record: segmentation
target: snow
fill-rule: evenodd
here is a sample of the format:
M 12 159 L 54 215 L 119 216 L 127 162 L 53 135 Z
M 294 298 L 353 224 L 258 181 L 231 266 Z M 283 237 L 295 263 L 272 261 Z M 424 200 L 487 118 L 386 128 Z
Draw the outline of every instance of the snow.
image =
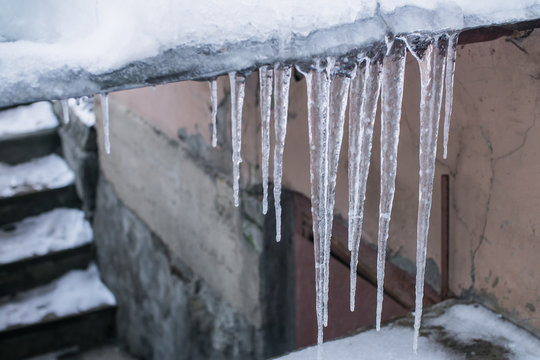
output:
M 148 1 L 136 0 L 125 6 L 125 1 L 75 0 L 71 1 L 51 0 L 44 3 L 39 0 L 0 2 L 0 98 L 3 105 L 42 97 L 55 98 L 94 93 L 108 91 L 116 87 L 142 85 L 151 77 L 143 73 L 150 72 L 157 76 L 179 76 L 185 78 L 202 78 L 285 60 L 300 59 L 346 51 L 381 41 L 388 32 L 396 34 L 418 31 L 438 32 L 536 19 L 540 17 L 540 3 L 536 0 L 495 1 L 443 0 L 340 0 L 332 1 L 320 0 L 224 1 L 212 0 L 201 2 L 165 0 Z M 137 70 L 120 75 L 118 81 L 111 81 L 111 72 L 141 60 L 140 65 L 148 65 L 138 77 Z M 173 58 L 153 64 L 151 58 L 179 48 Z M 260 54 L 244 53 L 247 47 L 259 46 Z M 17 88 L 32 90 L 25 94 L 17 94 Z M 199 57 L 200 51 L 211 56 Z M 218 54 L 220 66 L 213 55 Z
M 540 340 L 525 330 L 521 329 L 485 308 L 477 305 L 471 305 L 457 304 L 450 308 L 441 316 L 427 321 L 427 326 L 443 326 L 450 335 L 464 343 L 468 344 L 472 344 L 474 340 L 479 339 L 495 343 L 502 345 L 515 355 L 510 359 L 525 359 L 529 360 L 538 359 L 538 354 L 540 354 Z
M 363 360 L 462 360 L 468 357 L 456 347 L 449 349 L 436 340 L 444 337 L 457 340 L 460 345 L 474 345 L 475 340 L 484 340 L 509 350 L 508 359 L 513 360 L 530 360 L 537 359 L 540 352 L 540 340 L 497 315 L 479 305 L 467 304 L 455 304 L 446 308 L 442 314 L 438 315 L 429 312 L 424 320 L 424 326 L 427 335 L 420 336 L 418 354 L 414 353 L 410 345 L 414 330 L 410 327 L 401 325 L 398 321 L 383 327 L 379 333 L 374 329 L 345 338 L 325 343 L 322 347 L 324 360 L 344 360 L 361 358 Z M 316 346 L 281 357 L 280 359 L 287 360 L 310 360 L 316 358 Z
M 43 130 L 56 128 L 58 125 L 58 120 L 53 111 L 51 104 L 48 102 L 38 102 L 33 104 L 20 106 L 11 109 L 0 111 L 0 137 L 5 137 L 23 135 Z
M 5 264 L 33 257 L 78 247 L 92 242 L 92 229 L 81 210 L 75 209 L 59 208 L 36 216 L 27 218 L 15 224 L 14 229 L 6 230 L 0 230 L 0 264 Z
M 114 296 L 100 280 L 98 269 L 94 263 L 85 270 L 75 270 L 69 272 L 54 282 L 19 294 L 13 298 L 4 298 L 0 307 L 0 330 L 33 324 L 53 318 L 59 318 L 80 313 L 104 306 L 112 306 L 116 304 Z
M 36 191 L 59 188 L 67 186 L 73 183 L 75 178 L 74 174 L 63 159 L 55 154 L 51 154 L 44 157 L 34 159 L 25 163 L 14 165 L 9 165 L 4 163 L 0 163 L 0 199 L 14 196 Z
M 68 103 L 70 111 L 82 122 L 88 127 L 95 126 L 96 120 L 93 108 L 93 100 L 85 97 L 81 99 L 69 99 Z

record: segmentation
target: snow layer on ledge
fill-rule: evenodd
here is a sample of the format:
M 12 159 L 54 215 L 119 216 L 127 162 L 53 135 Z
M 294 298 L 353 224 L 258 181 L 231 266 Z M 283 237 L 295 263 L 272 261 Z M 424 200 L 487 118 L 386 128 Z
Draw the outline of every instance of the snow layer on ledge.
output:
M 396 33 L 419 31 L 433 32 L 531 20 L 540 18 L 540 1 L 536 0 L 448 0 L 335 0 L 273 0 L 269 1 L 213 0 L 199 2 L 166 0 L 149 1 L 135 0 L 128 7 L 123 0 L 100 1 L 96 0 L 49 1 L 27 0 L 0 3 L 0 106 L 45 99 L 59 99 L 163 82 L 204 78 L 284 60 L 300 60 L 329 53 L 342 53 L 383 40 L 388 31 Z
M 58 126 L 58 122 L 57 118 L 53 112 L 51 104 L 48 102 L 40 102 L 29 105 L 20 106 L 0 112 L 0 137 L 4 138 L 8 137 L 24 135 L 42 130 L 55 128 Z
M 42 190 L 59 188 L 70 185 L 74 182 L 75 178 L 74 174 L 63 159 L 55 154 L 51 154 L 44 157 L 38 158 L 25 163 L 14 165 L 9 165 L 4 163 L 0 163 L 0 199 Z
M 15 224 L 13 229 L 7 230 L 0 230 L 0 264 L 6 264 L 20 260 L 78 247 L 91 242 L 93 234 L 92 229 L 81 210 L 75 209 L 59 208 L 49 212 L 41 214 L 37 216 L 27 218 Z
M 105 285 L 101 282 L 96 264 L 92 264 L 85 270 L 73 270 L 52 283 L 21 293 L 12 299 L 4 298 L 0 307 L 0 330 L 33 324 L 43 321 L 50 320 L 76 314 L 105 306 L 112 306 L 116 304 L 115 297 Z
M 427 311 L 423 323 L 423 334 L 419 339 L 418 354 L 414 354 L 411 345 L 413 334 L 411 321 L 407 319 L 398 320 L 384 327 L 378 332 L 374 329 L 349 337 L 322 344 L 324 360 L 346 360 L 350 359 L 377 360 L 383 359 L 392 360 L 461 360 L 473 355 L 467 352 L 475 351 L 474 345 L 484 341 L 484 347 L 491 348 L 490 356 L 484 357 L 480 353 L 476 354 L 480 358 L 502 358 L 516 360 L 530 360 L 537 359 L 540 352 L 540 340 L 524 330 L 503 319 L 502 317 L 479 305 L 473 304 L 452 304 L 448 307 L 444 302 Z M 285 360 L 309 360 L 317 358 L 317 347 L 315 346 L 279 358 Z M 501 354 L 497 356 L 495 346 Z M 451 349 L 444 344 L 451 344 Z

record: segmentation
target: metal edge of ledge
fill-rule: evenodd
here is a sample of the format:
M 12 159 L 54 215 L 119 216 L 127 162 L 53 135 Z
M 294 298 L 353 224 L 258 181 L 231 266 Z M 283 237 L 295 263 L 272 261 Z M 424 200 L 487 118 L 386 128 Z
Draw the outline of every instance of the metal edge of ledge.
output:
M 36 74 L 30 74 L 16 83 L 0 83 L 0 108 L 46 100 L 53 100 L 89 96 L 99 93 L 116 91 L 188 80 L 207 80 L 232 71 L 251 71 L 259 65 L 277 62 L 294 62 L 305 61 L 316 56 L 333 55 L 341 55 L 356 49 L 367 48 L 381 42 L 388 33 L 408 32 L 410 29 L 403 27 L 390 28 L 387 24 L 395 21 L 399 24 L 401 14 L 378 14 L 375 17 L 312 32 L 306 36 L 294 36 L 286 42 L 275 39 L 262 42 L 246 41 L 218 46 L 213 45 L 181 46 L 164 51 L 158 55 L 130 63 L 119 69 L 105 73 L 95 74 L 82 69 L 63 67 Z M 501 36 L 509 35 L 516 30 L 534 29 L 540 26 L 540 5 L 528 9 L 527 19 L 514 23 L 478 25 L 483 23 L 480 18 L 458 16 L 440 21 L 440 15 L 434 11 L 422 10 L 418 11 L 415 18 L 419 19 L 418 28 L 435 33 L 458 27 L 462 29 L 461 43 L 468 43 L 492 40 Z

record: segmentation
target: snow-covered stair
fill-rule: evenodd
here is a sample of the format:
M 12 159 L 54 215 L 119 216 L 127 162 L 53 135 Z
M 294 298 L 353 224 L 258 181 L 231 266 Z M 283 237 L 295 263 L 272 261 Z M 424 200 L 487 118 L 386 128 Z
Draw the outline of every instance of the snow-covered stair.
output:
M 36 216 L 27 218 L 0 230 L 0 297 L 13 294 L 49 282 L 68 271 L 74 269 L 85 268 L 93 257 L 92 244 L 92 229 L 81 210 L 75 209 L 59 208 Z
M 59 123 L 52 110 L 52 105 L 48 102 L 41 102 L 28 105 L 20 106 L 0 112 L 0 162 L 14 164 L 23 162 L 58 151 L 60 146 L 60 142 L 57 131 Z
M 28 215 L 35 215 L 60 206 L 77 207 L 79 203 L 74 186 L 75 176 L 64 160 L 59 155 L 51 154 L 15 165 L 0 163 L 0 225 L 20 220 Z
M 57 132 L 59 123 L 50 103 L 38 103 L 0 111 L 0 360 L 19 359 L 70 349 L 71 353 L 107 343 L 114 335 L 115 299 L 113 295 L 101 281 L 97 267 L 93 264 L 94 254 L 92 228 L 83 211 L 78 209 L 81 204 L 75 188 L 75 174 L 60 155 L 62 147 Z
M 14 359 L 19 359 L 56 350 L 74 347 L 81 349 L 88 348 L 102 343 L 113 335 L 115 307 L 116 303 L 114 296 L 100 280 L 98 269 L 95 264 L 91 264 L 86 270 L 72 270 L 51 283 L 20 293 L 13 297 L 0 298 L 0 357 L 5 360 Z

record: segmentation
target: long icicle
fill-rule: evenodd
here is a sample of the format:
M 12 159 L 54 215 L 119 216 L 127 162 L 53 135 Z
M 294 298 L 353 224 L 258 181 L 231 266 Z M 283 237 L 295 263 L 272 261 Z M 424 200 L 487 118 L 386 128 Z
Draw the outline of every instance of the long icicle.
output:
M 289 102 L 289 93 L 291 74 L 291 66 L 276 63 L 274 67 L 274 86 L 275 90 L 274 97 L 274 125 L 275 133 L 274 156 L 273 176 L 274 184 L 274 198 L 276 222 L 276 240 L 278 243 L 281 239 L 281 216 L 282 212 L 281 205 L 282 174 L 283 156 L 285 142 L 287 123 L 288 106 Z
M 326 215 L 326 199 L 328 167 L 327 151 L 328 141 L 328 129 L 330 81 L 329 69 L 332 61 L 328 59 L 318 59 L 307 69 L 297 68 L 305 75 L 308 101 L 308 119 L 310 155 L 311 210 L 312 214 L 314 245 L 317 323 L 318 329 L 317 344 L 321 345 L 323 341 L 324 309 L 324 299 L 323 288 L 325 267 L 324 263 L 325 255 L 325 244 L 327 226 Z M 321 347 L 319 346 L 318 354 L 320 355 Z
M 229 76 L 231 91 L 231 120 L 232 124 L 231 128 L 232 136 L 232 151 L 233 173 L 233 182 L 234 204 L 237 208 L 239 205 L 239 191 L 240 169 L 240 163 L 242 162 L 241 153 L 242 114 L 245 86 L 245 76 L 238 74 L 235 72 L 229 72 Z
M 100 93 L 101 105 L 103 122 L 104 144 L 106 154 L 110 154 L 110 150 L 111 146 L 110 142 L 109 121 L 109 112 L 108 93 Z
M 363 93 L 365 86 L 367 66 L 364 58 L 358 65 L 350 86 L 349 114 L 348 165 L 349 206 L 348 215 L 348 250 L 352 251 L 354 244 L 359 216 L 355 212 L 358 200 L 358 187 L 357 187 L 360 162 L 360 123 L 360 119 L 361 109 L 364 98 Z
M 447 152 L 451 117 L 453 98 L 454 76 L 459 32 L 455 32 L 450 34 L 449 35 L 449 40 L 448 49 L 446 57 L 445 86 L 445 107 L 443 148 L 443 159 L 447 159 Z
M 217 121 L 218 99 L 218 92 L 217 79 L 213 79 L 213 80 L 209 82 L 211 94 L 212 115 L 212 146 L 215 148 L 217 145 Z
M 381 97 L 381 116 L 380 155 L 381 159 L 380 168 L 381 179 L 379 212 L 378 235 L 377 278 L 377 295 L 376 328 L 380 331 L 384 289 L 384 276 L 386 253 L 386 246 L 388 237 L 390 220 L 395 189 L 395 182 L 397 166 L 397 158 L 400 129 L 400 123 L 404 81 L 406 50 L 406 43 L 400 39 L 394 39 L 384 59 L 382 74 Z
M 335 191 L 338 167 L 343 135 L 343 130 L 349 90 L 351 78 L 354 74 L 355 68 L 355 63 L 348 58 L 350 57 L 343 57 L 332 70 L 329 101 L 329 111 L 328 161 L 328 188 L 326 194 L 326 234 L 324 255 L 325 273 L 323 284 L 324 304 L 324 326 L 328 326 L 328 315 L 329 269 L 331 245 L 331 239 L 335 199 Z
M 419 171 L 419 197 L 417 227 L 417 250 L 416 259 L 417 263 L 415 305 L 415 315 L 413 349 L 416 353 L 418 345 L 418 339 L 423 307 L 424 284 L 429 222 L 431 206 L 439 123 L 442 100 L 443 84 L 443 78 L 445 70 L 445 61 L 448 43 L 448 39 L 446 35 L 430 38 L 420 35 L 412 35 L 407 38 L 407 46 L 418 61 L 420 70 L 421 84 L 420 118 Z
M 261 159 L 263 195 L 262 206 L 262 213 L 266 215 L 268 208 L 268 187 L 270 144 L 270 131 L 271 109 L 273 78 L 273 69 L 268 66 L 261 66 L 259 69 L 260 91 L 261 126 Z
M 356 196 L 352 214 L 354 230 L 353 244 L 351 253 L 350 276 L 350 309 L 354 312 L 355 303 L 357 268 L 360 241 L 361 239 L 364 204 L 371 154 L 373 131 L 378 100 L 381 86 L 380 75 L 382 68 L 382 61 L 381 56 L 377 56 L 367 59 L 366 70 L 366 76 L 360 113 L 351 112 L 358 107 L 351 106 L 351 111 L 349 116 L 350 126 L 357 127 L 354 131 L 358 136 L 349 146 L 356 146 L 356 155 L 359 159 L 353 158 L 358 164 L 354 178 L 356 188 L 354 192 Z
M 59 102 L 61 102 L 61 105 L 63 114 L 63 118 L 64 124 L 68 124 L 70 121 L 69 107 L 68 103 L 68 99 L 63 99 Z

